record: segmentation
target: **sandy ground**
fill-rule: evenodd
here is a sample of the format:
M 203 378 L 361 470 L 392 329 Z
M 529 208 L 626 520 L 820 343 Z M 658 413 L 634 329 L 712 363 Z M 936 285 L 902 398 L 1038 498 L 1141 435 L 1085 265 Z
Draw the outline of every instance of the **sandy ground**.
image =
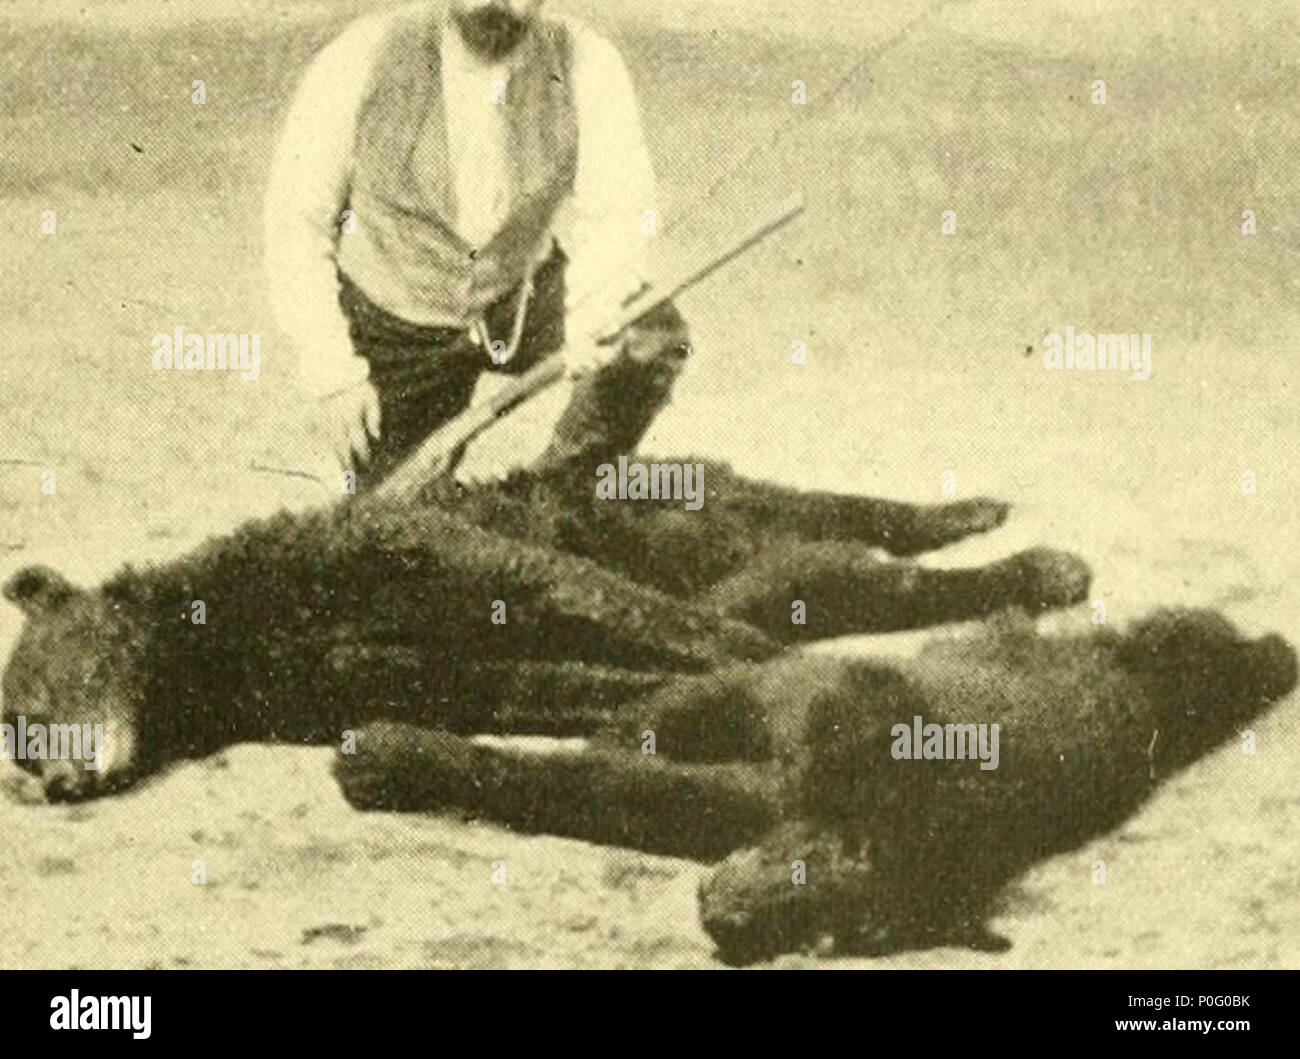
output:
M 1300 641 L 1295 505 L 1300 221 L 1295 214 L 1300 17 L 1294 4 L 1138 2 L 951 3 L 917 25 L 835 97 L 836 78 L 928 5 L 826 3 L 804 17 L 762 0 L 571 3 L 621 43 L 636 78 L 663 187 L 662 213 L 690 241 L 802 186 L 811 200 L 806 221 L 684 301 L 699 352 L 648 443 L 658 451 L 697 451 L 794 484 L 938 501 L 943 471 L 955 471 L 958 495 L 997 494 L 1017 502 L 1012 525 L 933 560 L 967 564 L 1038 541 L 1076 548 L 1096 565 L 1096 597 L 1117 625 L 1161 601 L 1218 605 L 1250 631 L 1274 629 Z M 253 471 L 250 464 L 310 467 L 309 443 L 285 348 L 267 317 L 258 270 L 260 187 L 278 112 L 305 59 L 364 3 L 58 3 L 0 3 L 0 448 L 0 514 L 0 574 L 40 558 L 91 584 L 122 562 L 169 557 L 253 514 L 320 501 L 312 483 Z M 122 798 L 69 809 L 0 803 L 0 965 L 33 967 L 466 966 L 712 966 L 693 908 L 699 865 L 447 820 L 352 813 L 328 776 L 329 750 L 246 746 L 182 767 Z M 996 925 L 1015 945 L 997 957 L 944 949 L 873 961 L 780 961 L 818 966 L 1289 967 L 1300 965 L 1300 704 L 1292 698 L 1259 724 L 1255 756 L 1229 745 L 1179 777 L 1118 833 L 1038 867 L 1015 886 Z M 264 373 L 258 382 L 152 372 L 150 338 L 176 327 L 262 333 Z M 1039 358 L 1043 335 L 1066 327 L 1153 334 L 1153 379 L 1045 372 Z M 861 639 L 836 649 L 901 650 L 916 642 Z M 749 150 L 747 163 L 700 207 L 701 194 Z M 808 107 L 791 109 L 790 82 L 807 82 Z M 192 79 L 207 81 L 207 105 L 190 104 Z M 57 210 L 57 235 L 38 234 L 45 209 Z M 11 641 L 18 615 L 2 610 L 0 639 Z M 1240 235 L 1244 209 L 1256 211 L 1258 235 Z M 1107 81 L 1107 105 L 1088 102 L 1096 78 Z M 957 235 L 939 234 L 945 209 L 957 211 Z M 808 343 L 808 364 L 789 363 L 794 340 Z M 44 469 L 57 470 L 57 494 L 40 493 Z M 1096 858 L 1108 864 L 1106 886 L 1089 879 Z M 506 861 L 507 885 L 490 882 L 495 860 Z M 207 885 L 191 883 L 194 861 L 205 862 Z M 1086 607 L 1054 625 L 1088 622 Z

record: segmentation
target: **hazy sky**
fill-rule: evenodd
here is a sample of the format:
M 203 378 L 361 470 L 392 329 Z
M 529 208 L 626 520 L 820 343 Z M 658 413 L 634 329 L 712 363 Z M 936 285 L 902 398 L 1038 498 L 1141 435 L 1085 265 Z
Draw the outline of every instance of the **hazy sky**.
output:
M 1214 4 L 1184 0 L 948 0 L 935 20 L 945 27 L 982 38 L 1029 46 L 1042 55 L 1112 54 L 1120 57 L 1137 55 L 1154 44 L 1197 52 L 1218 49 L 1225 38 L 1243 40 L 1258 34 L 1293 36 L 1300 45 L 1300 5 L 1293 0 L 1220 0 Z M 783 0 L 556 0 L 552 7 L 578 13 L 599 24 L 635 19 L 669 25 L 685 23 L 697 28 L 768 28 L 841 39 L 858 34 L 866 43 L 892 34 L 936 0 L 820 0 L 802 5 Z M 155 0 L 12 0 L 0 7 L 0 20 L 77 22 L 90 25 L 135 25 L 200 18 L 233 17 L 268 20 L 328 18 L 333 13 L 396 6 L 377 0 L 174 0 L 164 5 Z

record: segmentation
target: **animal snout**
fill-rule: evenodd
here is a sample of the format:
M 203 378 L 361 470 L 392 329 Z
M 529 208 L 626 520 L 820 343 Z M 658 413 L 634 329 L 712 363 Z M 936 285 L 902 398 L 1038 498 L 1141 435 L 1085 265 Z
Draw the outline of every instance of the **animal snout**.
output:
M 76 762 L 60 760 L 45 762 L 41 772 L 41 779 L 47 801 L 53 803 L 78 801 L 88 796 L 91 792 L 91 785 L 84 777 L 84 772 Z
M 1272 701 L 1290 693 L 1296 686 L 1300 670 L 1295 649 L 1280 635 L 1270 634 L 1261 638 L 1256 645 L 1256 664 L 1261 675 L 1261 694 Z

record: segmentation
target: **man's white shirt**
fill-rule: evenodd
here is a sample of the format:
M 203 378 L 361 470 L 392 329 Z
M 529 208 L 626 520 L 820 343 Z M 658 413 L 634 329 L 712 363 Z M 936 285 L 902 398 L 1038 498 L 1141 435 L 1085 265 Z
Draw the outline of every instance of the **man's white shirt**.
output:
M 323 49 L 311 63 L 292 100 L 273 159 L 265 209 L 265 260 L 273 312 L 297 350 L 302 384 L 311 393 L 325 395 L 367 377 L 367 362 L 354 355 L 339 303 L 335 251 L 348 194 L 357 117 L 392 13 L 361 19 Z M 570 259 L 566 275 L 568 334 L 593 333 L 641 281 L 644 246 L 643 214 L 655 208 L 654 178 L 630 78 L 616 48 L 582 24 L 566 19 L 573 43 L 572 80 L 579 141 L 574 189 L 537 253 L 542 257 L 553 233 Z M 441 34 L 443 102 L 447 126 L 448 166 L 456 201 L 456 229 L 470 244 L 486 243 L 502 224 L 511 206 L 505 166 L 506 130 L 500 88 L 509 100 L 510 63 L 486 64 L 470 54 L 449 24 Z

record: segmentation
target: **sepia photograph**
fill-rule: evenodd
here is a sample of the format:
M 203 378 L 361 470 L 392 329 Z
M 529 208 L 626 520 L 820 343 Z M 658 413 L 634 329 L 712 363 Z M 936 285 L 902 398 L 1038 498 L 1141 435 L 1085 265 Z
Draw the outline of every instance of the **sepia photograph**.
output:
M 70 972 L 333 971 L 452 970 L 900 970 L 1053 972 L 1259 972 L 1300 968 L 1300 532 L 1300 6 L 1289 0 L 62 0 L 0 2 L 0 812 L 0 970 L 51 974 L 24 1017 L 39 1028 L 167 1039 L 151 978 L 87 979 Z M 1154 975 L 1093 1011 L 1106 1040 L 1158 1030 L 1252 1038 L 1250 987 L 1207 992 Z

